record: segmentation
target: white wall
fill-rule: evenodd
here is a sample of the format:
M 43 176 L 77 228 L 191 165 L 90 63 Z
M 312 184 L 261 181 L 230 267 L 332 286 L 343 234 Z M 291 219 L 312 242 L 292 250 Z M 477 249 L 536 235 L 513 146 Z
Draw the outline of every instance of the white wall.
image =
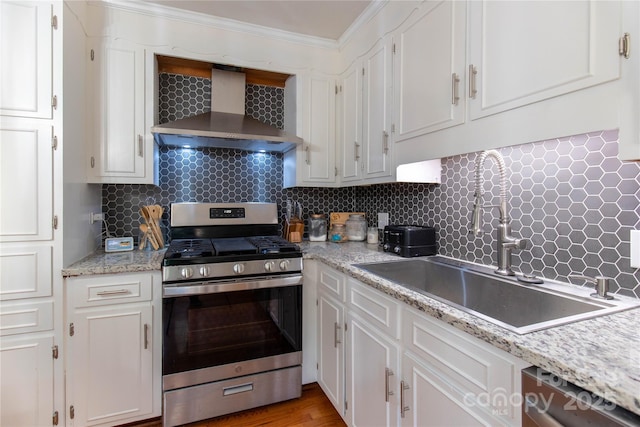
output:
M 93 252 L 100 244 L 98 236 L 101 231 L 101 223 L 91 225 L 89 219 L 91 212 L 101 212 L 101 185 L 86 184 L 85 164 L 86 160 L 86 125 L 87 121 L 85 104 L 86 62 L 86 38 L 81 21 L 84 11 L 84 3 L 78 2 L 64 3 L 63 20 L 63 97 L 62 101 L 64 133 L 59 147 L 63 150 L 63 265 L 67 266 Z

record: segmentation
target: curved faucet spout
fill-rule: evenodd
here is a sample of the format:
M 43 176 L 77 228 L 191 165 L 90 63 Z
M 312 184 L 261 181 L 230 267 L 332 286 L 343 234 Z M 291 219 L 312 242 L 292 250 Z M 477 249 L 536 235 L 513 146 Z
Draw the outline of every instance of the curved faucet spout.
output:
M 497 235 L 498 268 L 495 273 L 503 275 L 515 275 L 511 268 L 511 254 L 514 249 L 523 249 L 527 246 L 527 241 L 523 239 L 517 239 L 511 236 L 511 231 L 510 218 L 508 214 L 507 197 L 506 167 L 502 156 L 497 150 L 488 150 L 483 152 L 476 158 L 475 171 L 475 196 L 473 212 L 471 220 L 471 231 L 477 238 L 483 234 L 482 224 L 484 197 L 484 166 L 486 159 L 490 157 L 494 159 L 498 167 L 500 187 L 499 224 L 496 231 Z

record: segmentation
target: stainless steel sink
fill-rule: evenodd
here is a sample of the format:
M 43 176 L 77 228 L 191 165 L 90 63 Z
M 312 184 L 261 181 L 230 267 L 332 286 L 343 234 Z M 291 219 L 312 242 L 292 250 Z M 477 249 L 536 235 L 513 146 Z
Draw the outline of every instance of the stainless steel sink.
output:
M 543 284 L 527 285 L 521 283 L 515 278 L 506 278 L 495 275 L 492 269 L 481 266 L 440 257 L 434 257 L 377 263 L 356 264 L 356 267 L 482 318 L 517 333 L 522 334 L 576 321 L 608 314 L 640 306 L 640 301 L 636 302 L 630 299 L 599 300 L 588 296 L 594 291 L 554 281 L 547 281 Z

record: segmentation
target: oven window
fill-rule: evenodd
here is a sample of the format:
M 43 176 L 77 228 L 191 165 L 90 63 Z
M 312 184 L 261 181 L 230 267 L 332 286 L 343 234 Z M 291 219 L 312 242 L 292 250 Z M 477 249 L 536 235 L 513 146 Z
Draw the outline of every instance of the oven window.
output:
M 302 285 L 282 287 L 169 298 L 163 299 L 163 375 L 289 353 L 301 351 L 302 307 Z

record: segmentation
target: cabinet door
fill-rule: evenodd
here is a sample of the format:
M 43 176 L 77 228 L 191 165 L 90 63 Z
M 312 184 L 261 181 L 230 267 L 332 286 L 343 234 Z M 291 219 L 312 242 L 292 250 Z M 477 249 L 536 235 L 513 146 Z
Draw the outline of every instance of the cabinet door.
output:
M 402 379 L 399 392 L 403 394 L 400 399 L 403 409 L 401 413 L 401 426 L 406 427 L 430 427 L 453 426 L 465 427 L 478 426 L 492 426 L 503 425 L 495 420 L 481 413 L 474 412 L 469 404 L 465 404 L 464 400 L 450 384 L 439 377 L 431 370 L 412 357 L 405 354 L 402 361 Z
M 19 241 L 52 240 L 53 236 L 53 174 L 52 125 L 45 123 L 36 123 L 32 120 L 2 117 L 0 123 L 0 242 Z
M 51 2 L 25 1 L 1 1 L 0 6 L 0 61 L 2 68 L 0 75 L 0 115 L 36 118 L 52 118 L 52 14 L 52 6 Z
M 532 103 L 619 78 L 620 59 L 618 52 L 618 39 L 621 35 L 620 1 L 555 1 L 551 2 L 525 1 L 514 2 L 487 0 L 470 2 L 469 53 L 469 67 L 473 67 L 477 72 L 476 76 L 470 75 L 470 85 L 475 85 L 478 94 L 470 94 L 470 117 L 474 119 Z
M 449 1 L 441 2 L 428 1 L 424 3 L 423 8 L 415 17 L 410 19 L 394 34 L 395 52 L 394 78 L 395 116 L 395 143 L 427 133 L 464 123 L 465 111 L 464 90 L 465 68 L 466 2 Z
M 309 129 L 308 139 L 304 144 L 303 180 L 309 182 L 335 182 L 336 178 L 335 165 L 335 96 L 336 86 L 334 80 L 325 78 L 311 77 L 309 81 L 310 112 L 307 122 Z
M 320 291 L 318 297 L 318 383 L 341 416 L 344 414 L 344 306 Z
M 40 337 L 28 335 L 16 338 L 0 338 L 0 404 L 0 425 L 16 427 L 51 426 L 54 409 L 53 394 L 54 383 L 53 378 L 53 359 L 52 355 L 53 337 L 49 336 Z
M 69 340 L 68 368 L 72 389 L 68 395 L 69 405 L 74 406 L 75 418 L 81 425 L 113 424 L 117 421 L 152 413 L 153 390 L 152 319 L 152 308 L 150 303 L 145 303 L 76 310 L 73 314 L 73 334 Z
M 361 124 L 362 122 L 362 75 L 364 70 L 359 62 L 343 76 L 341 88 L 342 101 L 341 106 L 340 128 L 339 132 L 341 144 L 340 172 L 342 181 L 347 182 L 356 181 L 361 179 L 361 159 L 363 151 L 362 130 Z
M 346 384 L 348 406 L 346 416 L 350 421 L 349 425 L 356 427 L 397 426 L 399 413 L 397 403 L 398 391 L 398 346 L 393 342 L 377 332 L 365 322 L 353 316 L 349 316 L 347 331 Z
M 95 110 L 93 117 L 94 123 L 94 149 L 89 160 L 89 182 L 117 183 L 122 182 L 137 182 L 128 180 L 145 177 L 145 157 L 154 155 L 146 144 L 147 137 L 144 120 L 145 74 L 145 50 L 128 41 L 108 42 L 93 49 L 93 58 L 89 65 L 90 80 L 94 90 L 93 98 L 90 102 Z
M 372 178 L 391 175 L 390 119 L 388 113 L 391 100 L 391 87 L 392 61 L 391 55 L 392 45 L 391 38 L 389 37 L 376 45 L 365 59 L 364 63 L 362 124 L 364 147 L 364 178 Z

